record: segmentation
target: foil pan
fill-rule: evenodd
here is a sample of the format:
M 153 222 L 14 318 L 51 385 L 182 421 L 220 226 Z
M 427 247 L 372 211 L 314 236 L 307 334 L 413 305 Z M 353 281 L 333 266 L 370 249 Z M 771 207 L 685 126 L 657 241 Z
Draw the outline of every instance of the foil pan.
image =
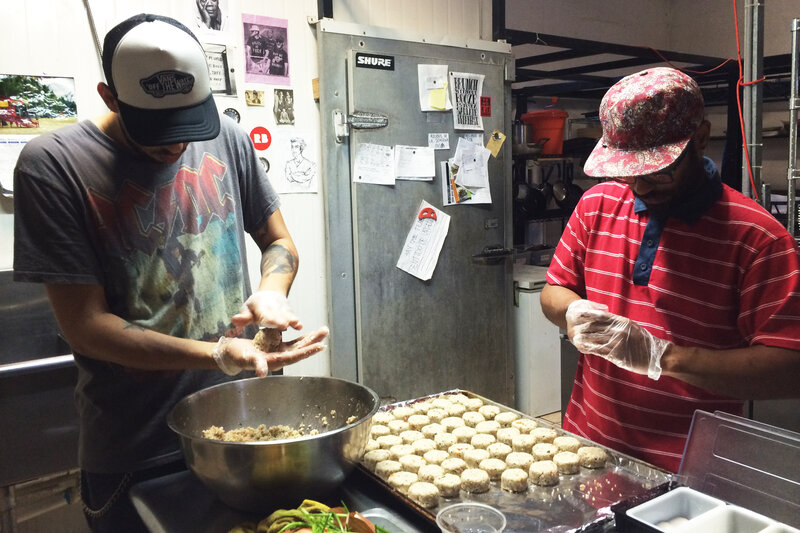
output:
M 499 481 L 492 481 L 490 490 L 486 493 L 474 494 L 461 491 L 458 498 L 441 498 L 438 507 L 424 508 L 392 487 L 361 463 L 358 468 L 403 504 L 435 525 L 436 514 L 443 507 L 457 502 L 473 501 L 491 505 L 504 513 L 507 520 L 506 533 L 602 531 L 613 520 L 614 514 L 610 508 L 613 504 L 641 495 L 658 486 L 673 480 L 674 475 L 647 463 L 598 444 L 562 429 L 558 426 L 544 419 L 531 416 L 466 390 L 454 389 L 422 397 L 385 405 L 379 410 L 386 411 L 444 395 L 463 394 L 472 398 L 480 398 L 485 404 L 497 406 L 500 410 L 514 412 L 521 417 L 535 420 L 539 426 L 556 429 L 561 435 L 573 436 L 587 445 L 599 446 L 607 451 L 609 458 L 605 468 L 597 469 L 581 468 L 580 474 L 560 476 L 559 484 L 551 487 L 531 486 L 523 493 L 513 493 L 502 490 Z

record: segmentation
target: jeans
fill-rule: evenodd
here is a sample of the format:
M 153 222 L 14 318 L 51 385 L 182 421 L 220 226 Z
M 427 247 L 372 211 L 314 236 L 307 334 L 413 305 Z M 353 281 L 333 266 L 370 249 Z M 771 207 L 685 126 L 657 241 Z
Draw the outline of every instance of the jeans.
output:
M 131 487 L 139 482 L 177 472 L 187 468 L 183 460 L 142 470 L 131 472 L 107 474 L 101 474 L 81 471 L 81 495 L 84 506 L 84 514 L 92 533 L 148 533 L 148 529 L 143 522 L 130 499 L 129 492 Z

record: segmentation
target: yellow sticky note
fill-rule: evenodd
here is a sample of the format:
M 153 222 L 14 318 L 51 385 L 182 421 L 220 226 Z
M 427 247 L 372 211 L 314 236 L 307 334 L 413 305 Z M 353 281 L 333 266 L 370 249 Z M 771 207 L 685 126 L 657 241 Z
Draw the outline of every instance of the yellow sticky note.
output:
M 430 107 L 437 109 L 444 110 L 446 109 L 447 87 L 445 82 L 445 87 L 437 89 L 433 89 L 429 90 L 429 99 Z
M 486 147 L 491 152 L 492 156 L 496 158 L 507 136 L 498 130 L 494 130 L 491 135 Z

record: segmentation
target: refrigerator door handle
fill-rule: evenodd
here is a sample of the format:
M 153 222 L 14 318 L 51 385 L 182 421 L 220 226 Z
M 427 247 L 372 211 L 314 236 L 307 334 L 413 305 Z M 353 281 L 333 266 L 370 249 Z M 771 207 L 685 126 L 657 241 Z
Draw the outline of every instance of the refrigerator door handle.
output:
M 500 245 L 493 245 L 489 246 L 486 246 L 481 253 L 472 255 L 473 262 L 484 264 L 499 264 L 513 257 L 514 250 L 509 248 L 504 248 Z
M 345 138 L 349 136 L 349 128 L 362 129 L 376 129 L 388 126 L 388 117 L 375 112 L 357 111 L 347 116 L 343 111 L 337 109 L 333 111 L 334 134 L 336 142 L 340 144 L 344 142 Z

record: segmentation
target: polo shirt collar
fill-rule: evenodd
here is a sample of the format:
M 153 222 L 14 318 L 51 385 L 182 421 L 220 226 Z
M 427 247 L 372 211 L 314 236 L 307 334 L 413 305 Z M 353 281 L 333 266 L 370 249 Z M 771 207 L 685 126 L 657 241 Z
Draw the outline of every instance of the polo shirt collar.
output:
M 707 178 L 699 188 L 693 192 L 689 198 L 677 205 L 672 207 L 671 211 L 668 213 L 668 217 L 673 217 L 689 224 L 696 222 L 721 196 L 722 192 L 722 184 L 719 172 L 714 162 L 709 157 L 704 157 L 704 170 Z M 638 214 L 642 212 L 647 211 L 647 207 L 643 201 L 635 197 L 634 206 L 634 213 Z

